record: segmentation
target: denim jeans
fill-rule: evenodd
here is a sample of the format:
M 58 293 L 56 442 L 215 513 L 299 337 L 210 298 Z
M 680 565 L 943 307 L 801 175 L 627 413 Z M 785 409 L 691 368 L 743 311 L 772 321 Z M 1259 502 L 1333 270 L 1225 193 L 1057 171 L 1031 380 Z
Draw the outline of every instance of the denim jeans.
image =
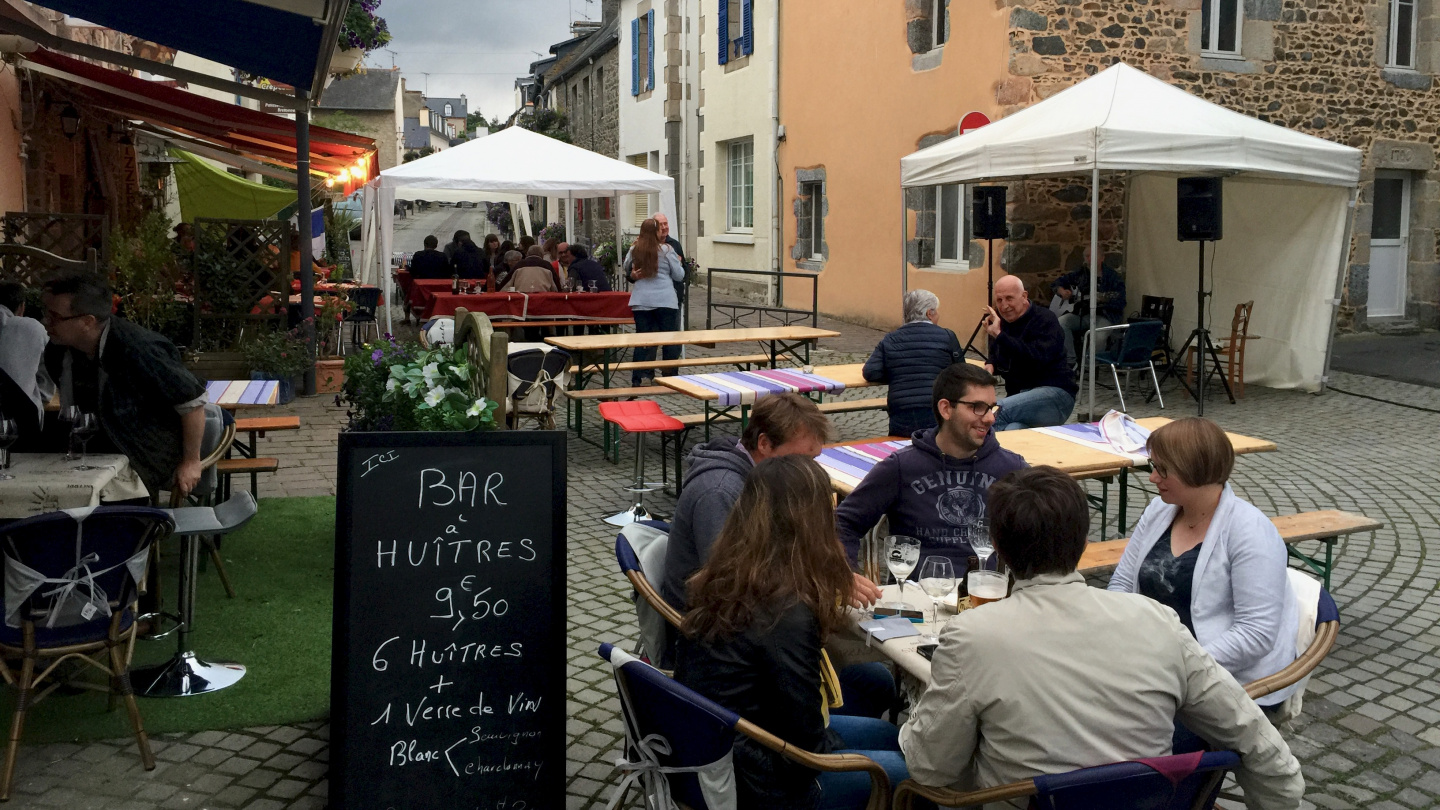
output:
M 910 438 L 916 430 L 937 427 L 932 407 L 920 408 L 899 409 L 889 412 L 889 435 Z
M 996 415 L 994 429 L 998 431 L 1061 425 L 1067 421 L 1075 405 L 1075 397 L 1058 387 L 1039 387 L 1011 396 L 1004 397 L 1000 402 L 1000 408 Z
M 885 664 L 878 662 L 870 662 L 847 666 L 838 672 L 839 680 L 844 703 L 841 707 L 831 710 L 832 715 L 858 716 L 878 719 L 895 701 L 896 687 L 893 675 Z
M 679 327 L 679 310 L 675 308 L 657 308 L 646 310 L 634 310 L 636 333 L 677 331 Z M 654 361 L 656 354 L 656 347 L 638 347 L 634 349 L 633 358 L 634 362 L 643 362 Z M 640 386 L 646 378 L 652 379 L 655 375 L 655 369 L 638 368 L 632 372 L 632 386 Z M 679 359 L 680 354 L 680 345 L 668 345 L 661 348 L 665 360 Z
M 1090 320 L 1088 310 L 1083 316 L 1075 313 L 1067 313 L 1058 319 L 1064 331 L 1066 358 L 1073 367 L 1077 361 L 1077 353 L 1080 349 L 1084 333 L 1089 332 Z M 1114 333 L 1097 334 L 1097 354 L 1107 351 Z M 1101 314 L 1096 321 L 1096 329 L 1112 326 L 1111 321 Z
M 882 766 L 890 780 L 892 788 L 909 776 L 898 742 L 898 727 L 886 721 L 868 718 L 832 715 L 830 726 L 845 742 L 846 747 L 835 753 L 855 753 L 867 756 Z M 821 791 L 820 810 L 858 810 L 865 807 L 870 793 L 870 777 L 863 772 L 822 772 L 819 776 Z

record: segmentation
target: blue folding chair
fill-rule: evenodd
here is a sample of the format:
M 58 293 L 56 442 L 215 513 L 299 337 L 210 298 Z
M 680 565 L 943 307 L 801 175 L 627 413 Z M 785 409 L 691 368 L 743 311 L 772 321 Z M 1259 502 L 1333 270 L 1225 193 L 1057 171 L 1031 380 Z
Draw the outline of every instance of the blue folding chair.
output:
M 83 515 L 56 511 L 0 526 L 0 543 L 7 585 L 4 599 L 5 621 L 0 624 L 0 676 L 19 690 L 0 782 L 0 801 L 8 799 L 27 710 L 63 683 L 59 677 L 37 694 L 36 689 L 58 672 L 59 664 L 70 658 L 106 674 L 112 709 L 117 692 L 125 702 L 146 771 L 156 767 L 129 679 L 130 654 L 136 629 L 136 601 L 153 545 L 170 534 L 174 522 L 165 511 L 142 507 L 101 507 Z M 21 660 L 18 675 L 6 661 Z M 72 680 L 71 685 L 102 688 Z
M 895 810 L 911 810 L 918 795 L 944 806 L 964 807 L 1031 797 L 1030 807 L 1045 810 L 1092 810 L 1096 808 L 1143 808 L 1147 810 L 1201 810 L 1212 807 L 1227 772 L 1239 766 L 1240 757 L 1230 750 L 1176 755 L 1109 764 L 1052 775 L 1044 775 L 1006 785 L 965 793 L 942 788 L 923 786 L 910 779 L 903 781 L 895 791 Z
M 1130 376 L 1134 371 L 1149 371 L 1162 409 L 1164 405 L 1153 360 L 1153 354 L 1164 333 L 1165 324 L 1158 320 L 1141 320 L 1094 330 L 1097 335 L 1115 331 L 1123 332 L 1120 349 L 1113 351 L 1098 352 L 1096 356 L 1097 366 L 1109 366 L 1120 400 L 1122 411 L 1127 411 L 1118 372 L 1125 371 L 1125 389 L 1129 388 Z M 1082 378 L 1088 362 L 1081 359 Z M 1088 356 L 1088 334 L 1085 349 Z
M 670 526 L 662 521 L 646 520 L 627 525 L 616 537 L 615 553 L 621 571 L 634 588 L 632 599 L 635 603 L 641 640 L 636 652 L 649 659 L 651 663 L 668 669 L 674 665 L 669 660 L 669 629 L 679 629 L 683 616 L 658 593 L 647 576 L 642 557 L 650 561 L 650 568 L 658 573 L 663 564 Z
M 600 646 L 600 655 L 612 664 L 627 734 L 627 756 L 616 764 L 626 775 L 617 788 L 615 805 L 622 805 L 630 788 L 639 784 L 647 798 L 646 806 L 670 807 L 676 805 L 689 810 L 710 810 L 728 794 L 733 804 L 734 781 L 729 756 L 738 733 L 802 765 L 826 772 L 867 772 L 871 780 L 871 796 L 865 810 L 886 810 L 890 805 L 890 783 L 881 765 L 858 754 L 816 754 L 801 750 L 668 677 L 659 671 L 608 643 Z

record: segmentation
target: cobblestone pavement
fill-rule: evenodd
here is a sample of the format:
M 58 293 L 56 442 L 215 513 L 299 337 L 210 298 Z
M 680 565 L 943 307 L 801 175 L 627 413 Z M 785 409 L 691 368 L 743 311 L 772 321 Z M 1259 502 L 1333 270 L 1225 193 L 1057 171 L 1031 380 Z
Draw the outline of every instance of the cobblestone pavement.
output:
M 1385 521 L 1385 529 L 1340 543 L 1334 589 L 1344 619 L 1339 643 L 1309 685 L 1303 717 L 1285 734 L 1304 766 L 1310 803 L 1319 808 L 1420 808 L 1440 805 L 1440 632 L 1435 628 L 1440 564 L 1427 553 L 1440 521 L 1440 434 L 1435 429 L 1440 390 L 1336 373 L 1335 386 L 1370 398 L 1334 393 L 1314 395 L 1255 387 L 1234 407 L 1215 397 L 1206 412 L 1228 429 L 1277 441 L 1280 452 L 1242 457 L 1232 479 L 1237 491 L 1271 516 L 1323 507 L 1358 511 Z M 22 746 L 11 807 L 120 808 L 311 808 L 325 805 L 328 725 L 317 722 L 294 726 L 170 735 L 155 740 L 159 767 L 148 774 L 141 769 L 131 740 Z M 609 672 L 595 653 L 600 642 L 634 643 L 634 608 L 613 560 L 613 530 L 599 520 L 623 507 L 632 445 L 627 441 L 618 467 L 605 462 L 597 447 L 572 438 L 570 443 L 568 808 L 604 808 L 616 781 L 612 767 L 623 732 Z M 334 435 L 344 416 L 328 397 L 297 400 L 288 410 L 301 414 L 305 429 L 262 439 L 260 453 L 281 458 L 285 469 L 261 482 L 261 496 L 333 493 Z M 847 325 L 844 344 L 815 358 L 817 363 L 842 362 L 869 349 L 878 333 Z M 882 434 L 883 413 L 841 415 L 835 421 L 841 440 Z M 1178 391 L 1169 396 L 1170 409 L 1131 404 L 1136 416 L 1193 414 Z M 674 500 L 660 493 L 650 498 L 655 511 L 668 514 Z M 1133 520 L 1149 496 L 1132 490 L 1130 512 Z M 1101 408 L 1114 404 L 1114 393 L 1096 388 Z M 683 411 L 683 399 L 662 400 L 671 412 Z M 844 395 L 876 396 L 874 389 Z

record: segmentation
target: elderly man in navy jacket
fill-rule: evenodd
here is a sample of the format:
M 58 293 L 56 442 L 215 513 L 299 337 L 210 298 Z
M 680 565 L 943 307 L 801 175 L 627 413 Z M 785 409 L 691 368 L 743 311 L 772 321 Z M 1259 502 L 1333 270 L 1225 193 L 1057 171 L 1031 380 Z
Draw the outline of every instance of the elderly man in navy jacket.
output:
M 929 290 L 917 289 L 905 293 L 902 300 L 904 324 L 883 337 L 863 367 L 863 376 L 868 382 L 888 384 L 887 407 L 889 415 L 889 435 L 909 438 L 917 431 L 935 427 L 937 423 L 931 399 L 933 385 L 940 372 L 951 364 L 963 361 L 963 352 L 956 334 L 937 324 L 939 299 Z

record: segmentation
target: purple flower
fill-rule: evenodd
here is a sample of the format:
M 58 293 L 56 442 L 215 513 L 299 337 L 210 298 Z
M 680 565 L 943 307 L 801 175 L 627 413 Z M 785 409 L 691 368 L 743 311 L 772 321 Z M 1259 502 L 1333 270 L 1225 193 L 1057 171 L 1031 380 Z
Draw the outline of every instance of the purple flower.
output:
M 383 356 L 383 350 L 378 348 L 372 353 L 371 357 L 374 365 L 378 367 L 381 364 Z

